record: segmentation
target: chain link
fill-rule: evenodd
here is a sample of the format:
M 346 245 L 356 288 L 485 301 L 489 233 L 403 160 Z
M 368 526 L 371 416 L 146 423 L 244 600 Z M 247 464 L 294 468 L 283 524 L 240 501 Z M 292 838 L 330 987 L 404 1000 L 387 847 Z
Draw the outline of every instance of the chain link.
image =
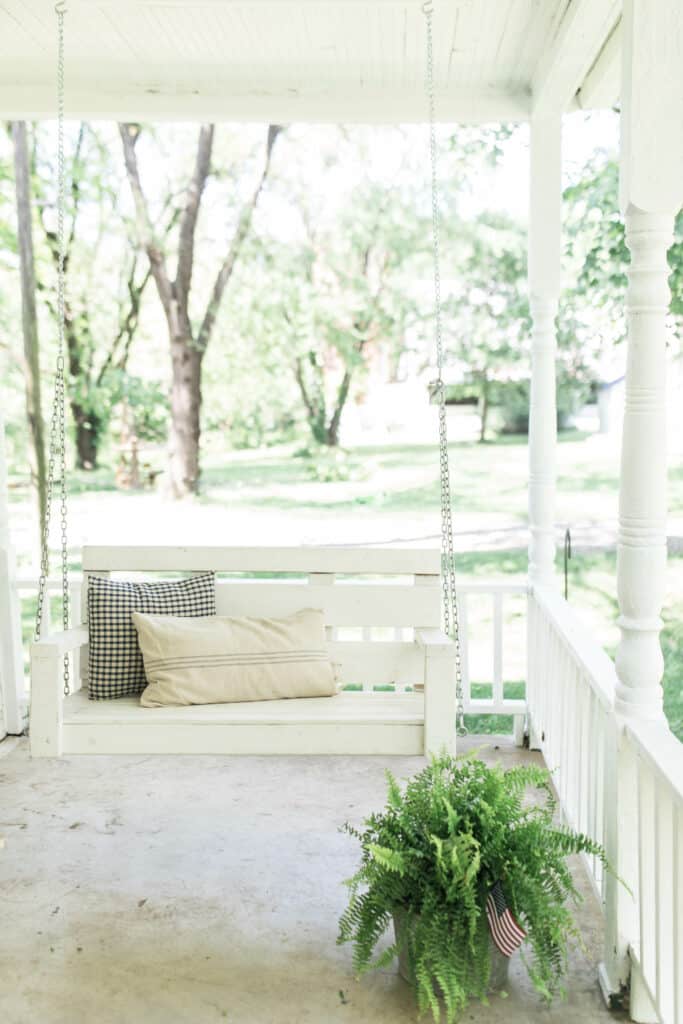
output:
M 35 630 L 35 640 L 40 639 L 46 614 L 47 584 L 49 573 L 49 548 L 51 513 L 55 487 L 55 467 L 59 459 L 59 474 L 62 604 L 62 623 L 65 631 L 69 626 L 68 538 L 66 464 L 66 382 L 65 359 L 65 203 L 64 84 L 64 19 L 66 11 L 66 0 L 60 0 L 55 6 L 58 35 L 57 86 L 58 138 L 57 142 L 58 160 L 57 230 L 58 240 L 57 307 L 57 353 L 53 402 L 50 424 L 49 451 L 45 512 L 41 536 L 41 562 Z M 65 697 L 70 693 L 70 674 L 69 657 L 65 654 L 63 670 L 63 686 Z
M 437 364 L 437 379 L 434 384 L 439 409 L 440 493 L 441 504 L 442 578 L 445 633 L 453 639 L 455 648 L 456 719 L 458 736 L 464 736 L 467 732 L 464 720 L 464 707 L 462 661 L 455 573 L 452 510 L 446 412 L 446 392 L 443 376 L 444 353 L 443 346 L 440 251 L 441 222 L 438 179 L 438 158 L 436 140 L 436 126 L 433 47 L 433 1 L 427 0 L 422 6 L 426 24 L 426 87 L 429 115 L 429 140 L 431 171 L 431 200 L 434 290 L 434 318 Z

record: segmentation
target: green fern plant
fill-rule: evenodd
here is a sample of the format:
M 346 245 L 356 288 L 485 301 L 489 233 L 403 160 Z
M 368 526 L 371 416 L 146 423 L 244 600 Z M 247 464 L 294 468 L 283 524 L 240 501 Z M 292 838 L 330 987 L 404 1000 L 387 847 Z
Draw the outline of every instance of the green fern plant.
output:
M 338 943 L 353 943 L 353 966 L 359 976 L 373 968 L 385 967 L 401 952 L 396 942 L 376 956 L 375 949 L 396 914 L 402 917 L 401 942 L 405 944 L 414 970 L 417 1002 L 420 1013 L 431 1011 L 434 1020 L 452 1024 L 472 997 L 486 1000 L 490 974 L 490 942 L 485 906 L 490 887 L 500 879 L 509 907 L 528 935 L 521 953 L 535 989 L 547 1001 L 562 993 L 570 942 L 582 943 L 570 909 L 580 898 L 567 863 L 570 855 L 581 853 L 597 856 L 607 868 L 603 849 L 587 836 L 559 826 L 549 773 L 538 766 L 489 767 L 473 755 L 456 758 L 445 755 L 435 758 L 402 789 L 388 772 L 388 801 L 383 811 L 370 816 L 360 830 L 347 823 L 342 829 L 361 843 L 361 867 L 347 883 L 350 890 L 349 903 L 341 918 Z M 536 789 L 536 800 L 527 800 L 529 788 Z

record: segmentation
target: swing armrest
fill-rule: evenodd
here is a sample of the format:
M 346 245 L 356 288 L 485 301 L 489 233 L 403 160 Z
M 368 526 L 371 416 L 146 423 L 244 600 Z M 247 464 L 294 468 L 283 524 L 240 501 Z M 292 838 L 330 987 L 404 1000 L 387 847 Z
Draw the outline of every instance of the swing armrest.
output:
M 456 712 L 455 667 L 456 645 L 441 629 L 415 629 L 415 641 L 424 656 L 424 674 L 423 678 L 425 747 L 425 754 L 438 754 L 443 751 L 455 753 L 456 734 L 455 730 Z
M 31 756 L 36 757 L 53 757 L 62 755 L 63 732 L 62 728 L 64 695 L 63 690 L 63 658 L 70 653 L 76 651 L 88 642 L 88 627 L 84 625 L 47 635 L 31 644 L 31 705 L 29 734 Z
M 417 644 L 424 652 L 426 656 L 433 656 L 452 657 L 455 653 L 455 646 L 453 640 L 446 635 L 441 629 L 415 629 L 415 640 Z
M 63 656 L 87 644 L 89 639 L 87 626 L 83 625 L 51 634 L 31 643 L 31 657 L 46 659 Z

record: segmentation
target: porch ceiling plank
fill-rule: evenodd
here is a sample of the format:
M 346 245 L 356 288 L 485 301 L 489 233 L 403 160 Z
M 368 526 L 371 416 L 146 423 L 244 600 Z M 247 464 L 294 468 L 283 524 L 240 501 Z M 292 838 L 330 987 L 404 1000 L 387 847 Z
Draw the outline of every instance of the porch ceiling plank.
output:
M 602 108 L 615 105 L 618 100 L 620 92 L 622 45 L 622 27 L 620 19 L 585 78 L 577 94 L 577 102 L 581 109 Z
M 552 38 L 546 41 L 542 56 L 532 80 L 532 106 L 534 115 L 541 116 L 550 112 L 567 110 L 573 103 L 577 92 L 618 21 L 621 8 L 621 0 L 565 0 L 563 15 Z
M 68 116 L 124 119 L 390 123 L 426 120 L 424 20 L 419 0 L 78 0 L 69 0 L 66 28 L 66 107 Z M 540 103 L 562 94 L 569 101 L 594 63 L 618 14 L 619 0 L 490 0 L 435 0 L 434 66 L 437 118 L 449 122 L 516 121 L 530 118 L 532 87 Z M 4 0 L 0 6 L 0 117 L 50 117 L 55 109 L 55 21 L 53 0 Z M 548 66 L 538 64 L 546 50 L 550 53 Z

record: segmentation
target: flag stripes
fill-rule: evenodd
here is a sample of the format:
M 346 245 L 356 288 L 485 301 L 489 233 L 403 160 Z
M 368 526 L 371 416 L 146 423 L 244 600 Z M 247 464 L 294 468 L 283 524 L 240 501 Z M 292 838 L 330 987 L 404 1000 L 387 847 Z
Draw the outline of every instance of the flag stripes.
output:
M 486 913 L 493 942 L 503 955 L 509 957 L 519 947 L 526 936 L 525 932 L 515 919 L 506 902 L 501 883 L 497 881 L 491 889 L 486 904 Z

